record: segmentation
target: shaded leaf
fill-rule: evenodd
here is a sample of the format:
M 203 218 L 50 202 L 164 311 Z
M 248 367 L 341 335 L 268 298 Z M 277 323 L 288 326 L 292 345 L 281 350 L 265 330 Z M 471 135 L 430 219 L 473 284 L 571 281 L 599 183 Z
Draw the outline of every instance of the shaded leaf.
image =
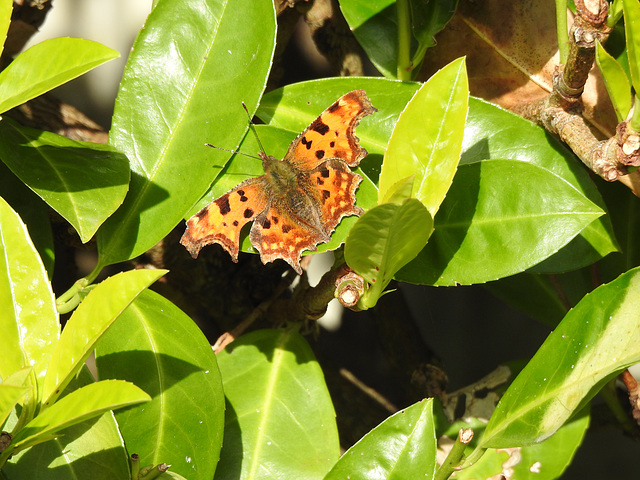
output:
M 101 415 L 107 411 L 150 400 L 149 396 L 137 386 L 127 382 L 116 380 L 106 380 L 101 382 L 91 383 L 72 392 L 60 399 L 49 408 L 41 412 L 30 422 L 16 434 L 11 445 L 13 448 L 21 450 L 28 447 L 47 440 L 64 428 L 77 424 L 85 420 Z
M 45 40 L 31 47 L 17 56 L 0 74 L 0 114 L 38 96 L 62 84 L 67 82 L 108 61 L 120 57 L 118 52 L 100 44 L 86 39 L 70 38 L 65 37 Z
M 60 431 L 55 438 L 19 452 L 13 456 L 1 471 L 8 480 L 19 480 L 25 478 L 32 480 L 74 480 L 88 478 L 99 480 L 129 479 L 129 459 L 112 412 L 107 412 L 96 418 L 89 419 Z M 85 365 L 67 388 L 67 392 L 75 391 L 82 386 L 90 384 L 95 381 Z
M 396 278 L 413 283 L 448 285 L 481 283 L 524 271 L 556 252 L 573 238 L 587 225 L 602 215 L 603 211 L 559 177 L 544 169 L 525 162 L 509 160 L 487 160 L 460 166 L 453 185 L 435 220 L 435 231 L 426 247 L 416 259 L 399 272 Z
M 23 127 L 5 117 L 0 123 L 0 159 L 11 169 L 14 174 L 71 224 L 75 228 L 83 242 L 89 241 L 99 227 L 121 204 L 128 190 L 129 170 L 126 158 L 112 147 L 95 143 L 75 141 L 56 134 Z
M 51 407 L 75 374 L 80 369 L 100 338 L 132 301 L 146 288 L 167 272 L 166 270 L 133 270 L 120 273 L 106 279 L 92 289 L 67 322 L 64 330 L 56 346 L 49 364 L 45 378 L 42 397 L 45 403 L 43 409 Z
M 28 388 L 21 385 L 13 385 L 6 381 L 0 384 L 0 428 L 3 426 L 5 421 L 15 406 L 25 393 L 27 392 Z
M 109 142 L 124 152 L 131 162 L 132 178 L 129 193 L 124 204 L 98 232 L 99 263 L 105 265 L 132 258 L 153 246 L 171 230 L 206 191 L 229 158 L 229 153 L 205 147 L 206 142 L 232 149 L 239 143 L 248 125 L 246 114 L 240 103 L 244 100 L 250 112 L 254 110 L 265 86 L 275 45 L 275 17 L 273 3 L 269 0 L 168 0 L 158 3 L 149 16 L 135 43 L 127 64 L 116 102 Z
M 49 215 L 49 206 L 13 174 L 5 164 L 0 161 L 0 195 L 20 217 L 27 227 L 29 235 L 33 242 L 51 279 L 53 274 L 54 262 L 53 238 Z
M 340 7 L 343 15 L 358 41 L 365 51 L 369 59 L 384 76 L 390 78 L 396 78 L 396 70 L 398 62 L 398 33 L 396 4 L 395 0 L 351 0 L 340 2 Z
M 426 399 L 398 412 L 373 429 L 343 455 L 324 479 L 331 480 L 350 478 L 397 480 L 404 479 L 433 479 L 436 467 L 436 442 L 433 412 L 433 399 Z
M 116 412 L 119 427 L 129 451 L 138 453 L 142 465 L 165 463 L 172 465 L 170 470 L 192 480 L 212 478 L 219 458 L 224 422 L 224 394 L 215 356 L 209 343 L 196 324 L 173 304 L 153 291 L 145 290 L 130 305 L 100 341 L 96 349 L 96 363 L 100 379 L 116 378 L 132 382 L 140 387 L 152 397 L 151 401 L 139 406 Z
M 215 478 L 261 479 L 274 478 L 316 479 L 322 478 L 339 457 L 339 445 L 334 411 L 321 370 L 309 346 L 304 339 L 295 333 L 275 330 L 260 330 L 245 335 L 233 342 L 218 357 L 227 403 L 224 438 L 220 461 Z
M 550 335 L 535 355 L 514 381 L 502 398 L 488 424 L 482 442 L 482 446 L 497 448 L 531 445 L 550 437 L 576 412 L 590 400 L 606 382 L 629 366 L 640 361 L 640 300 L 637 295 L 640 284 L 640 268 L 636 268 L 622 275 L 612 282 L 601 286 L 588 295 L 570 312 Z

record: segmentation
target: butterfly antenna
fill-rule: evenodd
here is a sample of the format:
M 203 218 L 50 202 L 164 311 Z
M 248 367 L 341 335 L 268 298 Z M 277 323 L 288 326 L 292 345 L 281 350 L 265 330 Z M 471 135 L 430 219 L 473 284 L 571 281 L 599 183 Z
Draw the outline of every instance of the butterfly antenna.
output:
M 254 125 L 253 122 L 251 114 L 249 113 L 247 108 L 244 102 L 242 102 L 242 105 L 249 118 L 249 125 L 255 136 L 260 149 L 263 154 L 266 155 L 266 153 L 262 145 Z
M 225 151 L 231 153 L 235 154 L 239 154 L 247 157 L 256 159 L 261 160 L 261 158 L 253 155 L 248 154 L 238 151 L 231 150 L 220 147 L 207 143 L 205 143 L 205 146 Z

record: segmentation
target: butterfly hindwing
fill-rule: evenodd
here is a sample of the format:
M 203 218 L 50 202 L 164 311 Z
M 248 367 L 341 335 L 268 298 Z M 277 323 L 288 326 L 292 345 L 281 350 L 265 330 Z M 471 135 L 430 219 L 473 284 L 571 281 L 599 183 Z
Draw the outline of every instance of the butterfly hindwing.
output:
M 220 197 L 189 219 L 187 223 L 187 228 L 179 243 L 184 245 L 195 259 L 200 251 L 204 246 L 214 243 L 218 243 L 229 252 L 235 263 L 238 257 L 240 233 L 244 225 L 252 220 L 268 207 L 268 198 L 266 193 L 264 176 L 246 180 L 230 191 Z

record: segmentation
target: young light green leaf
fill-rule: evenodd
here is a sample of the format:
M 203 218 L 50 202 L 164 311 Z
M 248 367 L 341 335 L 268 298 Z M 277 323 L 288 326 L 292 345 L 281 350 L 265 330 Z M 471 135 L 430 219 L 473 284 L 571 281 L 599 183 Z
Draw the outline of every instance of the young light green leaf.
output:
M 640 2 L 634 0 L 630 1 L 622 1 L 624 16 L 624 21 L 628 60 L 632 83 L 633 87 L 636 92 L 640 92 Z M 640 130 L 640 113 L 638 108 L 636 108 L 630 122 L 632 128 L 637 131 Z M 637 97 L 636 99 L 636 105 L 637 107 Z
M 433 413 L 433 399 L 426 399 L 400 411 L 387 419 L 367 434 L 356 444 L 347 451 L 324 478 L 324 480 L 334 480 L 350 478 L 371 478 L 389 480 L 414 479 L 432 479 L 437 465 L 436 460 L 437 446 Z
M 2 352 L 0 362 L 0 377 L 6 378 L 15 372 L 27 366 L 33 366 L 38 385 L 42 387 L 47 367 L 59 336 L 59 323 L 52 290 L 43 264 L 28 235 L 26 227 L 18 216 L 4 200 L 0 197 L 0 312 L 0 352 Z
M 275 46 L 276 23 L 273 2 L 269 0 L 166 0 L 157 4 L 150 14 L 134 45 L 126 67 L 117 100 L 109 141 L 128 156 L 133 174 L 129 192 L 123 205 L 98 232 L 99 263 L 104 265 L 132 258 L 152 247 L 170 231 L 206 191 L 230 157 L 229 153 L 207 147 L 206 143 L 234 150 L 247 129 L 248 121 L 242 102 L 253 112 L 265 87 Z
M 20 385 L 13 385 L 7 382 L 0 383 L 0 428 L 3 426 L 5 421 L 15 406 L 24 394 L 28 391 L 28 387 Z
M 151 397 L 139 388 L 128 382 L 117 380 L 105 380 L 81 387 L 62 398 L 49 408 L 43 411 L 17 433 L 12 442 L 12 447 L 18 451 L 50 439 L 54 435 L 63 429 L 91 418 L 99 416 L 108 411 L 143 402 L 149 401 Z
M 418 257 L 396 275 L 397 279 L 417 283 L 448 285 L 482 283 L 521 272 L 547 258 L 565 245 L 584 228 L 604 213 L 601 209 L 564 180 L 544 169 L 522 161 L 506 160 L 488 160 L 460 166 L 454 182 L 435 222 L 435 231 L 428 244 Z
M 625 120 L 631 108 L 632 103 L 631 98 L 631 86 L 624 70 L 620 64 L 603 48 L 599 41 L 596 40 L 596 62 L 602 74 L 606 88 L 617 116 L 619 122 Z
M 502 448 L 529 445 L 539 442 L 553 435 L 568 419 L 591 399 L 607 381 L 629 366 L 640 361 L 640 299 L 637 294 L 640 287 L 640 267 L 627 272 L 608 284 L 603 285 L 584 297 L 565 317 L 514 381 L 503 396 L 489 422 L 482 440 L 482 447 Z
M 53 353 L 45 378 L 42 397 L 44 401 L 43 410 L 51 407 L 69 382 L 82 366 L 100 338 L 132 301 L 146 288 L 167 272 L 166 270 L 132 270 L 115 275 L 104 280 L 93 289 L 81 303 L 68 321 Z
M 411 197 L 413 190 L 415 175 L 412 175 L 398 181 L 388 189 L 385 197 L 381 203 L 391 203 L 400 204 Z
M 0 74 L 0 114 L 44 93 L 83 74 L 101 64 L 119 57 L 119 53 L 98 43 L 83 39 L 65 37 L 46 40 L 31 47 L 16 57 Z
M 13 0 L 0 0 L 0 54 L 2 53 L 6 39 L 9 26 L 11 21 L 11 17 L 13 8 Z
M 142 465 L 164 463 L 171 464 L 171 471 L 179 473 L 191 480 L 209 480 L 213 477 L 222 444 L 225 402 L 221 379 L 215 356 L 208 341 L 195 323 L 172 303 L 153 291 L 145 290 L 133 302 L 99 342 L 96 349 L 96 364 L 100 378 L 118 378 L 142 386 L 152 397 L 151 401 L 139 406 L 116 412 L 119 427 L 129 451 L 138 454 Z
M 92 418 L 66 428 L 51 436 L 55 438 L 17 453 L 4 465 L 2 471 L 8 479 L 28 478 L 34 480 L 68 480 L 85 478 L 90 475 L 91 480 L 129 479 L 129 459 L 112 412 L 106 412 L 98 418 Z M 94 383 L 95 380 L 85 365 L 67 388 L 67 392 L 75 391 L 82 386 Z
M 335 415 L 323 374 L 309 346 L 303 338 L 297 334 L 281 330 L 259 330 L 240 337 L 218 355 L 218 359 L 228 406 L 227 406 L 223 448 L 215 479 L 237 478 L 254 480 L 272 478 L 275 470 L 280 478 L 302 479 L 322 478 L 339 457 L 339 446 Z
M 388 145 L 381 171 L 379 183 L 379 201 L 385 197 L 389 188 L 399 180 L 413 174 L 415 178 L 413 196 L 423 203 L 434 217 L 450 186 L 459 161 L 468 107 L 468 84 L 464 57 L 451 63 L 431 77 L 418 91 L 398 119 Z
M 0 120 L 0 158 L 12 171 L 16 176 L 70 223 L 75 228 L 83 242 L 89 241 L 103 222 L 120 206 L 128 190 L 129 178 L 129 166 L 126 158 L 113 148 L 106 145 L 72 140 L 56 134 L 23 127 L 7 118 Z
M 433 230 L 433 220 L 425 206 L 419 201 L 412 197 L 401 203 L 388 203 L 377 206 L 363 214 L 352 228 L 346 241 L 344 254 L 347 264 L 371 285 L 361 300 L 361 308 L 369 308 L 373 307 L 397 271 L 413 259 L 422 250 Z

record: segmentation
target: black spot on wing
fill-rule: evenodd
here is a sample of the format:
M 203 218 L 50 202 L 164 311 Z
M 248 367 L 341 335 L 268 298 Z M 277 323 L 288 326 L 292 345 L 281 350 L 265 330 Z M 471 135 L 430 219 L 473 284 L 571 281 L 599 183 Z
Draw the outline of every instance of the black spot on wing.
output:
M 328 199 L 330 198 L 330 192 L 327 190 L 322 190 L 322 201 L 323 203 Z
M 321 135 L 325 135 L 329 130 L 329 126 L 324 123 L 320 118 L 317 118 L 310 126 L 309 128 L 314 131 L 320 134 Z
M 224 215 L 228 214 L 231 210 L 229 200 L 229 195 L 225 194 L 216 201 L 216 203 L 218 206 L 221 214 Z
M 282 232 L 286 234 L 287 233 L 293 228 L 289 225 L 283 224 L 282 228 Z
M 327 111 L 332 113 L 339 109 L 340 107 L 339 101 L 337 101 L 329 107 L 328 107 Z
M 325 153 L 325 151 L 323 150 L 317 150 L 315 153 L 316 158 L 318 159 L 322 159 L 324 157 Z
M 307 137 L 302 137 L 301 142 L 302 144 L 306 146 L 307 150 L 310 150 L 312 145 L 312 141 L 308 141 L 306 138 Z
M 244 210 L 244 217 L 247 218 L 251 218 L 253 216 L 254 212 L 252 209 L 248 208 Z

